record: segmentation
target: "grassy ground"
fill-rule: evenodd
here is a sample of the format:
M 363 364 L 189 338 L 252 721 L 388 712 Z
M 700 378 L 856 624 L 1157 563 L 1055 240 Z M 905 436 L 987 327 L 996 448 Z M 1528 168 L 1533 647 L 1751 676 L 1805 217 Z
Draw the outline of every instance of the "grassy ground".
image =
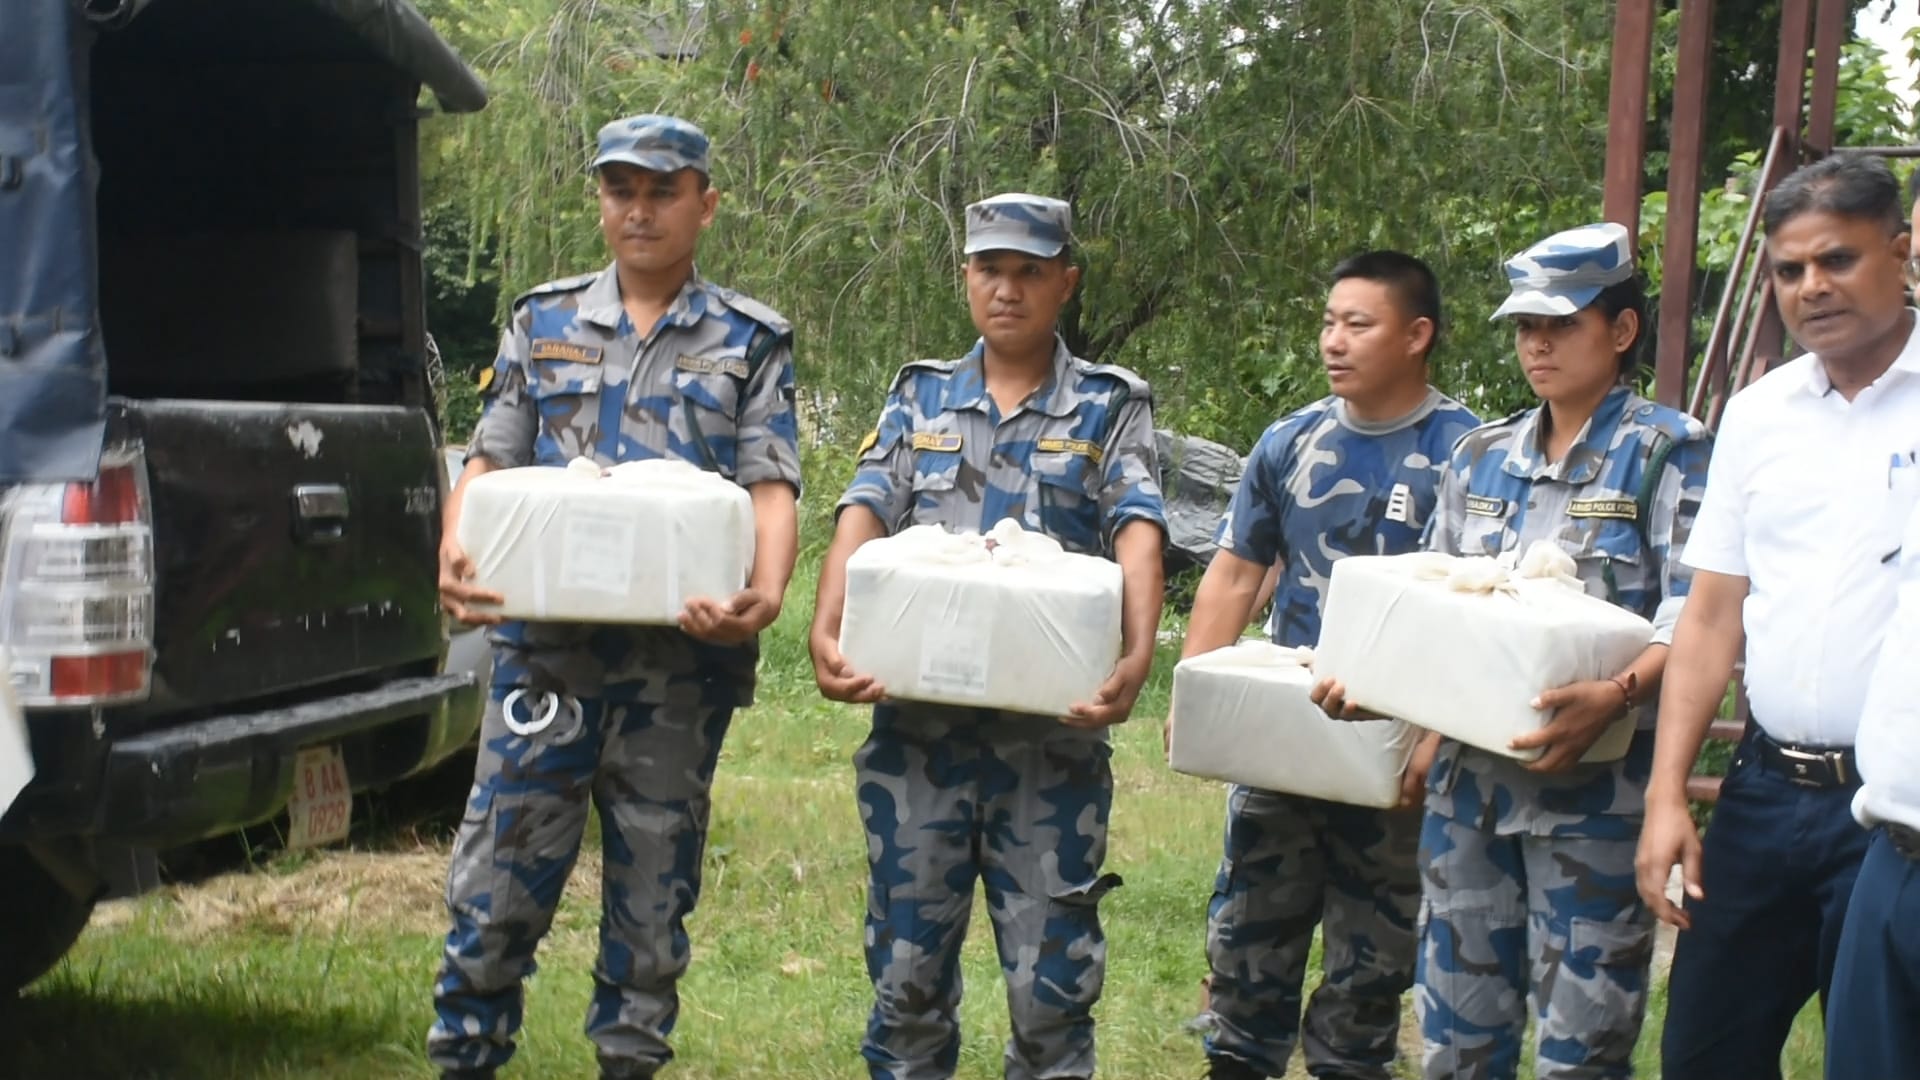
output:
M 445 837 L 437 832 L 388 828 L 356 832 L 354 850 L 280 855 L 253 870 L 106 906 L 66 962 L 0 1019 L 0 1075 L 24 1078 L 399 1078 L 432 1076 L 420 1053 L 444 921 Z M 862 1076 L 857 1050 L 868 1001 L 859 948 L 864 901 L 864 845 L 851 791 L 849 758 L 865 733 L 862 713 L 820 701 L 808 678 L 803 645 L 812 581 L 801 580 L 787 613 L 769 637 L 761 705 L 737 716 L 718 777 L 704 901 L 693 922 L 694 967 L 684 983 L 676 1078 L 834 1078 Z M 1171 774 L 1160 759 L 1158 718 L 1165 713 L 1169 651 L 1133 722 L 1116 732 L 1116 795 L 1109 866 L 1128 882 L 1103 904 L 1112 953 L 1106 995 L 1099 1009 L 1102 1074 L 1119 1078 L 1194 1078 L 1201 1074 L 1198 1038 L 1187 1028 L 1199 1001 L 1204 913 L 1214 871 L 1223 798 L 1220 786 Z M 596 935 L 597 857 L 583 859 L 530 989 L 527 1023 L 512 1077 L 591 1077 L 592 1052 L 580 1032 Z M 969 943 L 962 1078 L 997 1077 L 1007 1025 L 983 914 Z M 1819 1023 L 1808 1014 L 1789 1049 L 1790 1077 L 1818 1077 Z M 1640 1076 L 1658 1076 L 1656 1042 L 1663 997 L 1656 995 L 1642 1046 Z

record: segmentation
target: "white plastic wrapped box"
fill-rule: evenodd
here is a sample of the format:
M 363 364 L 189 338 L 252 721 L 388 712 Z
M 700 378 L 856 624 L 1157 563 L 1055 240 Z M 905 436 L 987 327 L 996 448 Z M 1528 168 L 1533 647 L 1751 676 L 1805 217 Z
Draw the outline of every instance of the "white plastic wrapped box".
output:
M 621 464 L 605 471 L 589 460 L 579 459 L 566 468 L 530 467 L 492 471 L 467 482 L 456 537 L 476 567 L 475 586 L 501 593 L 505 602 L 494 611 L 507 617 L 538 621 L 672 625 L 691 597 L 729 598 L 746 585 L 755 551 L 751 495 L 724 477 L 676 460 L 659 459 Z
M 1308 667 L 1311 652 L 1258 641 L 1246 641 L 1186 659 L 1175 667 L 1169 764 L 1177 772 L 1278 792 L 1368 807 L 1387 808 L 1398 803 L 1402 777 L 1419 735 L 1402 720 L 1347 721 L 1331 719 L 1308 696 L 1316 678 Z
M 1121 645 L 1122 575 L 1119 565 L 1104 558 L 1066 553 L 1057 542 L 1006 519 L 987 534 L 950 534 L 936 526 L 916 526 L 860 546 L 848 559 L 840 648 L 852 669 L 879 679 L 893 699 L 992 708 L 1050 716 L 1065 716 L 1073 704 L 1090 702 L 1117 662 Z
M 1576 682 L 1610 678 L 1626 668 L 1651 642 L 1654 631 L 1648 620 L 1586 593 L 1575 576 L 1571 558 L 1549 543 L 1536 544 L 1511 570 L 1490 558 L 1464 558 L 1435 553 L 1343 558 L 1334 564 L 1314 658 L 1315 673 L 1344 683 L 1347 699 L 1365 709 L 1401 719 L 1487 751 L 1522 760 L 1538 759 L 1541 750 L 1514 751 L 1510 740 L 1544 727 L 1552 715 L 1530 704 L 1541 692 Z M 1581 760 L 1592 762 L 1615 761 L 1626 753 L 1637 718 L 1630 712 L 1609 728 Z

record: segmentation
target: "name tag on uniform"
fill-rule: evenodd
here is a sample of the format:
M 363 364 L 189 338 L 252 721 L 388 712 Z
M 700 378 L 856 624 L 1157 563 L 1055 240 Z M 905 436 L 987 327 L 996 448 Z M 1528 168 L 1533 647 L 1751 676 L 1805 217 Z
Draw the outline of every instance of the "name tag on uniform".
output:
M 749 372 L 747 363 L 743 358 L 729 357 L 693 356 L 682 354 L 675 361 L 676 369 L 697 374 L 724 374 L 742 378 L 747 377 Z
M 1483 496 L 1468 495 L 1465 500 L 1465 510 L 1468 515 L 1495 517 L 1504 517 L 1507 504 L 1505 500 Z
M 1574 518 L 1600 518 L 1633 521 L 1638 520 L 1638 506 L 1635 500 L 1626 498 L 1597 498 L 1570 501 L 1567 514 Z
M 910 445 L 914 451 L 957 452 L 962 448 L 963 443 L 961 433 L 933 433 L 923 432 L 914 434 Z
M 590 364 L 600 364 L 602 357 L 602 348 L 555 339 L 534 339 L 530 346 L 530 358 L 535 361 L 552 360 Z
M 1037 452 L 1063 452 L 1087 457 L 1096 465 L 1100 464 L 1105 452 L 1098 446 L 1087 440 L 1062 438 L 1041 438 L 1035 444 Z

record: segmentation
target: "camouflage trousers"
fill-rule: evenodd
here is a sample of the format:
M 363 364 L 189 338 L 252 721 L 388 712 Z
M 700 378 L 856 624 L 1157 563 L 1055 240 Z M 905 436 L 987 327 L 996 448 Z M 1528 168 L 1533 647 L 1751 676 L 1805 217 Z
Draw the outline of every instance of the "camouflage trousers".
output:
M 1302 1030 L 1302 996 L 1315 925 L 1323 929 L 1323 980 L 1304 1010 L 1304 1057 L 1312 1076 L 1387 1080 L 1396 1051 L 1402 995 L 1413 982 L 1421 878 L 1416 863 L 1421 817 L 1413 811 L 1382 811 L 1235 786 L 1229 793 L 1223 857 L 1208 914 L 1210 1055 L 1236 1058 L 1267 1076 L 1281 1076 Z
M 608 1072 L 646 1075 L 672 1057 L 667 1041 L 679 1011 L 675 984 L 689 964 L 689 941 L 682 922 L 697 902 L 713 772 L 732 710 L 699 704 L 638 705 L 580 699 L 577 716 L 564 707 L 547 730 L 524 737 L 507 730 L 502 703 L 510 688 L 496 687 L 484 718 L 476 779 L 454 847 L 446 893 L 452 924 L 434 994 L 437 1018 L 428 1038 L 428 1057 L 440 1068 L 495 1067 L 511 1057 L 522 1018 L 522 981 L 536 970 L 534 951 L 548 930 L 582 842 L 590 804 L 600 813 L 604 862 L 599 952 L 585 1028 Z M 516 704 L 516 720 L 529 720 L 524 702 Z
M 1629 1077 L 1645 1010 L 1654 938 L 1654 920 L 1636 893 L 1634 865 L 1636 840 L 1498 834 L 1428 812 L 1420 845 L 1425 884 L 1415 1002 L 1424 1042 L 1424 1073 L 1428 1079 L 1511 1080 L 1518 1070 L 1531 997 L 1538 1038 L 1534 1075 L 1540 1080 Z
M 1052 719 L 973 709 L 882 705 L 870 737 L 855 756 L 859 808 L 868 834 L 870 876 L 865 951 L 875 999 L 862 1051 L 873 1080 L 928 1080 L 953 1076 L 960 1047 L 961 955 L 978 879 L 984 890 L 1006 987 L 1012 1037 L 1005 1050 L 1005 1075 L 1011 1079 L 1092 1077 L 1095 1066 L 1093 1007 L 1102 993 L 1106 948 L 1097 909 L 1101 897 L 1121 880 L 1101 872 L 1112 793 L 1109 748 L 1103 736 L 1068 728 Z

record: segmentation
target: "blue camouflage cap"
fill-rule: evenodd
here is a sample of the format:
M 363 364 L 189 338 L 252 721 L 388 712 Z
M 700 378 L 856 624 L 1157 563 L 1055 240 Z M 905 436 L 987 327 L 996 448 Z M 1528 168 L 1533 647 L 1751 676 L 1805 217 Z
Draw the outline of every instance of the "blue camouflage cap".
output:
M 603 126 L 598 133 L 598 151 L 590 167 L 596 170 L 609 163 L 622 163 L 657 172 L 670 173 L 686 168 L 710 176 L 708 157 L 709 139 L 701 129 L 691 123 L 676 117 L 653 114 L 643 114 L 615 120 Z
M 1608 286 L 1627 280 L 1634 273 L 1633 250 L 1630 233 L 1618 223 L 1601 222 L 1557 233 L 1537 243 L 1505 262 L 1512 292 L 1496 310 L 1490 318 L 1526 314 L 1553 316 L 1572 315 L 1589 305 Z
M 1071 227 L 1071 209 L 1066 202 L 1049 197 L 1020 193 L 1008 193 L 970 204 L 966 209 L 966 237 L 963 253 L 969 255 L 984 251 L 1011 250 L 1048 259 L 1058 255 L 1068 243 Z

